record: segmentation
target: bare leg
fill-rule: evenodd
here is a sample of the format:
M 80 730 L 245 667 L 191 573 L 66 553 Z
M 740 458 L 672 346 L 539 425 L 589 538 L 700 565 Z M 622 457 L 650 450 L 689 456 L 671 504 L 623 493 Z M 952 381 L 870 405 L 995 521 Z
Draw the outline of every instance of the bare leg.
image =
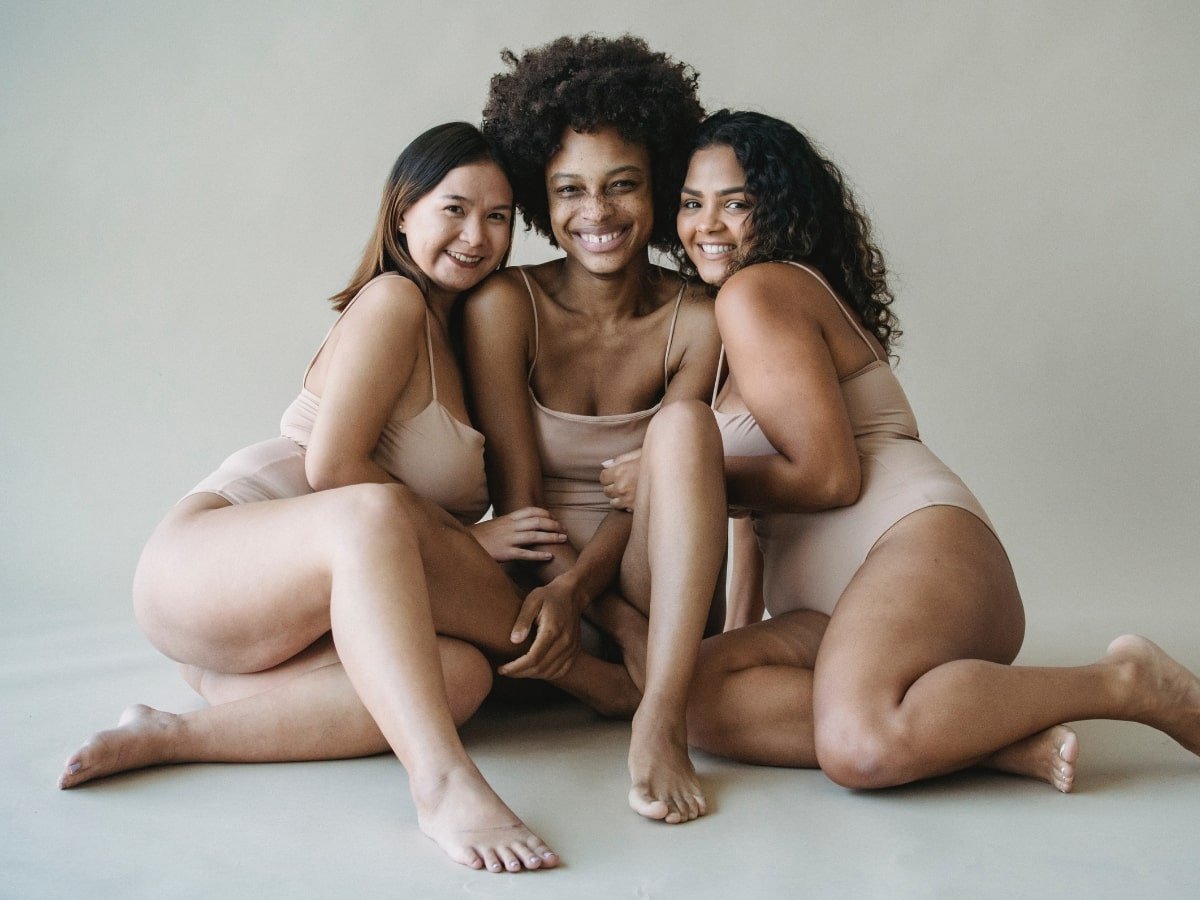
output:
M 1200 681 L 1149 641 L 1131 635 L 1116 639 L 1100 662 L 1083 667 L 1011 667 L 1023 634 L 1023 614 L 1009 564 L 993 534 L 968 512 L 939 506 L 912 514 L 894 527 L 874 549 L 838 603 L 818 653 L 814 679 L 815 745 L 821 766 L 833 780 L 848 787 L 871 788 L 901 784 L 987 762 L 1003 763 L 995 754 L 1063 722 L 1092 718 L 1136 720 L 1164 731 L 1193 752 L 1200 752 Z M 1073 764 L 1071 747 L 1063 746 L 1060 755 Z
M 726 511 L 721 440 L 710 410 L 703 403 L 687 401 L 666 405 L 652 420 L 642 451 L 633 527 L 621 570 L 621 592 L 649 618 L 644 698 L 634 717 L 629 757 L 631 807 L 643 816 L 674 824 L 693 820 L 707 811 L 707 804 L 688 754 L 686 713 L 692 674 L 721 571 L 726 543 Z
M 151 641 L 172 657 L 215 671 L 251 672 L 269 668 L 294 656 L 331 630 L 348 679 L 407 770 L 422 829 L 459 863 L 496 870 L 556 864 L 558 858 L 516 818 L 487 785 L 458 740 L 445 691 L 416 534 L 404 508 L 408 490 L 398 485 L 360 485 L 291 499 L 229 507 L 211 494 L 187 498 L 168 515 L 146 549 L 135 582 L 135 609 Z
M 138 704 L 126 710 L 116 728 L 96 733 L 68 759 L 58 786 L 67 789 L 110 774 L 153 765 L 192 762 L 275 762 L 351 758 L 387 752 L 388 743 L 358 697 L 327 639 L 322 653 L 297 655 L 319 664 L 302 672 L 294 665 L 284 674 L 274 670 L 248 675 L 214 675 L 201 680 L 201 693 L 214 705 L 192 712 L 175 715 Z M 491 685 L 491 667 L 479 652 L 463 642 L 441 637 L 438 647 L 453 719 L 458 726 L 467 720 L 484 700 Z

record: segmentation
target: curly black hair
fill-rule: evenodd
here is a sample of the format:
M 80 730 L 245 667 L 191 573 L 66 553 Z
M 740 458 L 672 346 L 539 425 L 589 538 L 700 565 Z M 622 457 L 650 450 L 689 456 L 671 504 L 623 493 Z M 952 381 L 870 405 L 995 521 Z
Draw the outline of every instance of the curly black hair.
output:
M 745 191 L 755 202 L 749 218 L 750 238 L 729 273 L 759 262 L 790 260 L 808 264 L 819 270 L 891 355 L 894 342 L 902 333 L 891 307 L 894 297 L 887 283 L 887 272 L 882 253 L 872 239 L 870 222 L 855 200 L 839 168 L 817 150 L 809 139 L 788 122 L 757 112 L 721 110 L 706 118 L 694 137 L 692 153 L 710 146 L 730 146 L 745 173 Z M 677 239 L 671 253 L 685 274 L 694 275 L 696 271 Z
M 515 197 L 526 224 L 557 245 L 552 235 L 544 167 L 559 149 L 566 128 L 586 133 L 611 125 L 626 141 L 648 148 L 655 221 L 649 245 L 666 251 L 675 240 L 674 225 L 687 150 L 705 111 L 697 98 L 698 75 L 693 68 L 663 53 L 653 52 L 643 40 L 631 35 L 614 38 L 586 35 L 579 37 L 565 36 L 525 52 L 520 58 L 506 48 L 500 56 L 511 70 L 493 75 L 483 117 L 483 132 L 496 148 L 512 181 Z

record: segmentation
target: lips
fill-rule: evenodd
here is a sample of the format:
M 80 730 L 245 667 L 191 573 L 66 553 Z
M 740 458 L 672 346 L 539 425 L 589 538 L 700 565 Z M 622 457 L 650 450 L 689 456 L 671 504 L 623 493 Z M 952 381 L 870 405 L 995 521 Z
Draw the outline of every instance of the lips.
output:
M 470 268 L 476 266 L 482 260 L 483 256 L 474 256 L 450 250 L 446 250 L 446 254 L 459 265 Z
M 736 245 L 723 243 L 698 243 L 697 245 L 702 252 L 708 255 L 721 255 L 733 252 L 736 248 Z
M 602 231 L 572 231 L 580 244 L 590 251 L 600 253 L 609 252 L 622 244 L 624 239 L 631 231 L 630 226 Z

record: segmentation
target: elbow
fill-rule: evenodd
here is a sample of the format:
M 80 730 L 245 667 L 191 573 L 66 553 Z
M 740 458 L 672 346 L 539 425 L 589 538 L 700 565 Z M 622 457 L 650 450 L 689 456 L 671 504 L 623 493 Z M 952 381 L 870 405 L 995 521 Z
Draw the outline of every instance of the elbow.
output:
M 330 456 L 320 453 L 313 453 L 310 449 L 305 458 L 305 474 L 310 487 L 315 491 L 328 490 L 357 483 L 362 480 L 360 467 L 353 464 L 353 461 L 341 458 L 336 455 Z
M 861 492 L 861 468 L 856 457 L 851 465 L 832 467 L 827 471 L 820 493 L 821 509 L 841 508 L 852 505 L 857 501 Z
M 858 500 L 861 490 L 861 469 L 856 457 L 852 465 L 828 465 L 824 467 L 809 480 L 802 491 L 803 499 L 802 507 L 806 511 L 820 511 L 845 507 L 852 505 Z

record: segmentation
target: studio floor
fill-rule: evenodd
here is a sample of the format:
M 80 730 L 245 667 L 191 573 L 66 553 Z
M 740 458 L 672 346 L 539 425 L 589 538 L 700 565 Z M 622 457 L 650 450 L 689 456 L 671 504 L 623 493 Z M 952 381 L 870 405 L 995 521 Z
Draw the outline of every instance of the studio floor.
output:
M 112 725 L 124 706 L 137 700 L 177 711 L 198 705 L 171 665 L 148 646 L 130 620 L 92 621 L 29 615 L 10 622 L 0 645 L 4 772 L 0 894 L 6 897 L 436 897 L 479 896 L 548 898 L 989 897 L 1190 897 L 1200 892 L 1200 762 L 1164 736 L 1132 724 L 1101 722 L 1079 725 L 1082 752 L 1076 793 L 1064 797 L 1045 785 L 996 774 L 968 773 L 898 790 L 859 794 L 839 788 L 819 773 L 744 766 L 696 754 L 713 812 L 681 828 L 642 821 L 627 808 L 624 760 L 628 723 L 601 720 L 573 703 L 540 710 L 486 709 L 463 730 L 468 749 L 499 792 L 561 853 L 565 864 L 553 871 L 493 876 L 452 865 L 417 829 L 404 771 L 393 758 L 268 765 L 187 765 L 123 774 L 65 793 L 54 786 L 63 759 L 90 731 Z M 1105 645 L 1111 614 L 1027 643 L 1020 662 L 1082 662 Z M 1165 615 L 1146 628 L 1191 667 L 1200 663 L 1195 647 L 1171 645 L 1170 634 L 1184 619 Z

